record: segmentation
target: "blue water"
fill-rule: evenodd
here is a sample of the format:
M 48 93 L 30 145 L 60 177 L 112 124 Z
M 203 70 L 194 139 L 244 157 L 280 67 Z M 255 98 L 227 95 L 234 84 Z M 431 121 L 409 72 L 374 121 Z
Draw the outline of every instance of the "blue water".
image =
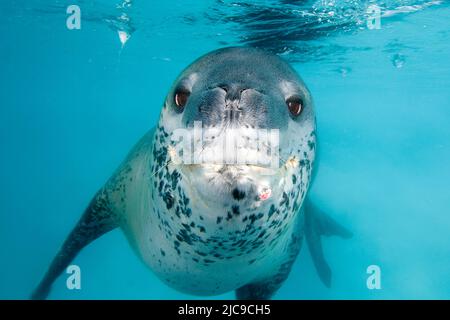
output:
M 274 299 L 385 299 L 450 298 L 450 9 L 449 1 L 296 1 L 292 0 L 266 1 L 199 1 L 74 1 L 0 1 L 0 182 L 0 299 L 26 299 L 43 274 L 57 250 L 95 192 L 111 174 L 137 140 L 156 123 L 161 105 L 169 87 L 179 72 L 197 57 L 213 49 L 233 45 L 248 45 L 262 47 L 289 60 L 305 80 L 315 99 L 319 138 L 321 142 L 321 165 L 311 196 L 323 209 L 355 234 L 351 240 L 324 239 L 325 254 L 333 270 L 333 284 L 329 290 L 319 281 L 306 247 L 300 254 L 287 280 Z M 82 269 L 82 290 L 66 289 L 64 274 L 54 285 L 50 299 L 189 299 L 199 298 L 177 292 L 161 283 L 139 260 L 120 231 L 116 229 L 90 245 L 74 261 Z M 65 8 L 71 4 L 79 4 L 82 14 L 82 30 L 67 30 Z M 367 29 L 365 9 L 376 2 L 381 9 L 381 29 Z M 377 264 L 381 269 L 381 290 L 368 290 L 366 267 Z M 122 46 L 117 31 L 126 32 L 131 38 Z M 229 292 L 216 298 L 234 298 Z

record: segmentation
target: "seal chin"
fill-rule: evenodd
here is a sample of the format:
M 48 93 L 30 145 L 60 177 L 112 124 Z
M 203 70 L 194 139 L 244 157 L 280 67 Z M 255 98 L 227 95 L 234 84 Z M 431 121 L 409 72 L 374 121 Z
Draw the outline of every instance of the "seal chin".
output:
M 227 204 L 234 201 L 238 201 L 244 205 L 246 204 L 250 206 L 267 199 L 270 194 L 268 191 L 276 184 L 280 177 L 277 171 L 267 167 L 252 165 L 228 165 L 206 164 L 196 165 L 183 165 L 182 171 L 184 175 L 189 181 L 191 186 L 196 192 L 200 199 L 209 205 Z

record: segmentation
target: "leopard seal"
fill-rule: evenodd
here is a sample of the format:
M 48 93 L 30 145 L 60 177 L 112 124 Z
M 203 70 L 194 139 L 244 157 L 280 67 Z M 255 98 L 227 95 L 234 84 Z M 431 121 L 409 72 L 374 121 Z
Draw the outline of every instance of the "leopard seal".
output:
M 44 277 L 32 295 L 34 299 L 46 298 L 54 281 L 85 246 L 110 230 L 121 228 L 138 256 L 166 284 L 185 293 L 208 296 L 235 290 L 238 299 L 268 299 L 277 291 L 287 277 L 304 239 L 308 244 L 319 275 L 326 285 L 330 284 L 331 272 L 323 256 L 321 241 L 322 235 L 336 235 L 346 238 L 351 234 L 318 209 L 307 197 L 315 172 L 317 143 L 313 101 L 309 90 L 293 68 L 279 57 L 255 48 L 233 47 L 214 51 L 198 59 L 183 71 L 175 81 L 165 100 L 157 126 L 151 130 L 139 141 L 113 175 L 93 198 L 77 224 L 64 242 Z M 185 157 L 180 146 L 185 139 L 173 139 L 174 133 L 181 129 L 192 136 L 198 124 L 207 132 L 197 148 L 203 155 L 209 152 L 210 158 L 199 162 L 179 161 Z M 230 132 L 245 142 L 238 147 L 225 152 L 226 162 L 215 161 L 223 146 L 218 141 Z M 275 149 L 268 150 L 267 144 L 258 144 L 250 130 L 275 130 L 278 144 Z M 249 154 L 249 159 L 261 159 L 268 155 L 273 150 L 279 160 L 277 166 L 256 162 L 229 162 L 243 153 Z

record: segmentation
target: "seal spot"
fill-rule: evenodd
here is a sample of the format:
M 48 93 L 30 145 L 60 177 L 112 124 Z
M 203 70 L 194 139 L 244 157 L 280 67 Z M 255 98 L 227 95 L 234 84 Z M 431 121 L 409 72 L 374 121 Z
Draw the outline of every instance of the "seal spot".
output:
M 238 188 L 234 188 L 232 192 L 232 195 L 235 200 L 239 201 L 245 198 L 245 194 L 246 195 L 244 191 L 239 190 Z

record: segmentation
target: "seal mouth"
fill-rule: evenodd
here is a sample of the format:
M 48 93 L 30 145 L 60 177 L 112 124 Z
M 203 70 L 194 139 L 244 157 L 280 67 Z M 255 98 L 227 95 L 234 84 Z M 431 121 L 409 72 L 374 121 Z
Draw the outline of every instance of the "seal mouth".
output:
M 269 166 L 262 165 L 242 164 L 216 164 L 212 163 L 192 164 L 181 164 L 177 166 L 187 186 L 191 193 L 191 196 L 201 202 L 206 206 L 211 208 L 220 206 L 235 201 L 239 202 L 243 207 L 257 207 L 277 194 L 277 190 L 284 182 L 290 168 L 298 167 L 298 162 L 295 157 L 291 157 L 278 168 L 276 170 Z
M 209 164 L 195 164 L 181 165 L 181 170 L 191 175 L 202 176 L 206 177 L 206 182 L 211 183 L 219 179 L 226 185 L 230 187 L 234 187 L 238 184 L 241 184 L 245 181 L 256 181 L 265 177 L 269 177 L 277 175 L 278 171 L 266 166 L 246 164 Z
M 176 150 L 173 146 L 168 146 L 168 152 L 171 162 L 178 165 L 185 170 L 190 171 L 194 171 L 199 169 L 203 169 L 205 171 L 213 172 L 222 174 L 229 173 L 233 173 L 237 175 L 239 173 L 251 172 L 254 174 L 267 175 L 271 175 L 275 174 L 279 171 L 279 167 L 275 166 L 271 163 L 267 162 L 263 163 L 238 163 L 235 161 L 230 162 L 232 163 L 227 163 L 223 161 L 203 161 L 199 163 L 189 163 L 183 162 L 183 160 Z
M 283 184 L 288 173 L 291 169 L 300 165 L 297 156 L 292 156 L 275 167 L 270 163 L 226 163 L 218 162 L 184 163 L 174 147 L 169 145 L 168 152 L 170 158 L 171 166 L 177 169 L 183 177 L 186 189 L 190 190 L 191 197 L 197 199 L 209 207 L 216 207 L 234 201 L 239 201 L 242 205 L 257 206 L 263 201 L 267 200 L 277 193 L 277 189 Z
M 206 163 L 201 164 L 186 164 L 182 166 L 188 170 L 195 170 L 201 168 L 206 171 L 216 172 L 223 175 L 229 173 L 237 175 L 243 174 L 250 171 L 256 174 L 266 175 L 270 175 L 275 174 L 277 170 L 275 170 L 269 166 L 249 164 L 226 164 Z

